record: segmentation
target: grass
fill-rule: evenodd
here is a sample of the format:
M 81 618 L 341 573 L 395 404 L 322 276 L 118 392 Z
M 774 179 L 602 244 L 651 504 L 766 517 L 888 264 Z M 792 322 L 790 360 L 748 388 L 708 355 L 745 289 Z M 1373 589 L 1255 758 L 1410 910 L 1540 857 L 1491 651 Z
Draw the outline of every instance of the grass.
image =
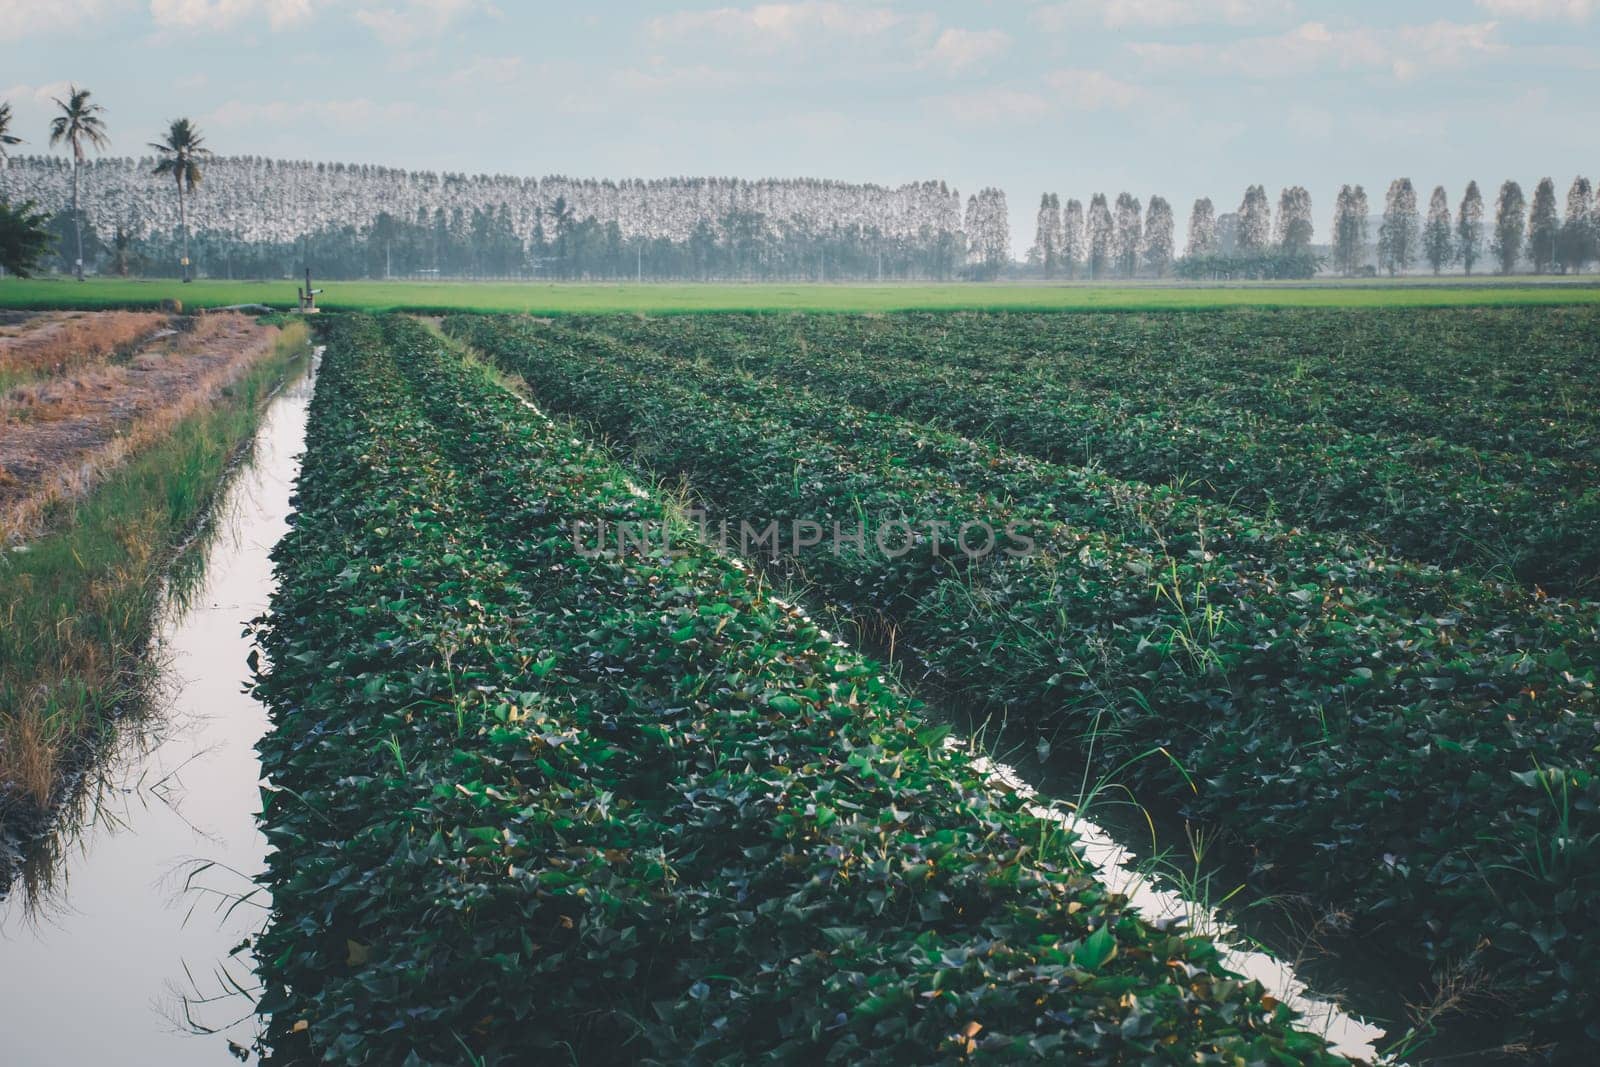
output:
M 306 347 L 307 329 L 300 324 L 282 333 L 274 352 L 224 389 L 221 400 L 178 422 L 170 432 L 106 476 L 92 493 L 50 522 L 47 533 L 20 549 L 0 550 L 0 817 L 19 805 L 41 813 L 49 807 L 71 748 L 98 735 L 137 680 L 129 665 L 148 635 L 161 592 L 163 575 L 175 549 L 202 516 L 239 447 L 253 434 L 263 401 Z
M 982 309 L 1009 310 L 1199 309 L 1244 306 L 1296 307 L 1549 305 L 1600 302 L 1600 282 L 1582 279 L 1480 277 L 1471 279 L 1333 280 L 1304 283 L 1158 284 L 762 284 L 582 284 L 576 283 L 355 281 L 326 283 L 321 305 L 331 310 L 450 312 L 465 311 L 564 314 L 621 312 L 800 311 L 863 312 Z M 148 308 L 166 299 L 180 299 L 186 307 L 213 307 L 252 303 L 291 308 L 296 286 L 293 280 L 237 282 L 202 280 L 185 286 L 173 280 L 89 279 L 0 279 L 0 308 Z
M 36 329 L 0 337 L 0 399 L 16 385 L 64 375 L 75 370 L 99 365 L 129 352 L 140 342 L 166 325 L 166 317 L 158 314 L 129 312 L 108 312 L 91 316 L 72 317 L 57 325 L 48 324 Z

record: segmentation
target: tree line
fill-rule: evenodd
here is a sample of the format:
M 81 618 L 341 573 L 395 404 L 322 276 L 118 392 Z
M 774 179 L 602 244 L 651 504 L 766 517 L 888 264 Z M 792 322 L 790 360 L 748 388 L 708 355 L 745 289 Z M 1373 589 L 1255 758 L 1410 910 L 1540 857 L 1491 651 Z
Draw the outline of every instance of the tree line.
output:
M 1389 187 L 1377 239 L 1376 270 L 1395 275 L 1425 263 L 1436 274 L 1458 263 L 1469 276 L 1486 255 L 1502 275 L 1513 273 L 1524 260 L 1534 273 L 1579 273 L 1600 258 L 1600 201 L 1590 180 L 1579 175 L 1568 188 L 1564 216 L 1558 209 L 1555 183 L 1547 176 L 1538 182 L 1530 205 L 1517 181 L 1505 180 L 1497 195 L 1492 227 L 1486 230 L 1484 201 L 1477 182 L 1469 182 L 1452 219 L 1449 196 L 1443 186 L 1433 188 L 1425 219 L 1419 215 L 1417 194 L 1409 178 L 1396 179 Z M 1360 185 L 1341 189 L 1335 217 L 1333 256 L 1336 267 L 1346 274 L 1357 273 L 1365 264 L 1367 197 Z
M 1590 179 L 1579 176 L 1568 189 L 1564 214 L 1558 211 L 1556 189 L 1550 177 L 1539 180 L 1530 204 L 1517 182 L 1508 180 L 1500 187 L 1491 228 L 1486 229 L 1484 204 L 1477 182 L 1469 182 L 1453 218 L 1446 189 L 1434 188 L 1425 219 L 1419 213 L 1416 191 L 1409 177 L 1394 180 L 1388 190 L 1373 249 L 1368 196 L 1361 185 L 1343 185 L 1337 196 L 1325 255 L 1315 246 L 1311 195 L 1302 185 L 1281 189 L 1275 217 L 1264 186 L 1249 185 L 1236 211 L 1218 216 L 1211 198 L 1198 198 L 1192 206 L 1183 256 L 1174 259 L 1173 216 L 1168 200 L 1152 195 L 1141 219 L 1140 199 L 1121 192 L 1112 204 L 1105 194 L 1094 194 L 1086 211 L 1081 201 L 1047 193 L 1041 199 L 1028 264 L 1050 279 L 1161 277 L 1242 279 L 1309 278 L 1325 266 L 1345 275 L 1384 272 L 1394 276 L 1425 264 L 1436 274 L 1459 263 L 1468 275 L 1488 256 L 1502 274 L 1512 273 L 1525 261 L 1534 273 L 1577 273 L 1600 260 L 1600 200 Z
M 24 205 L 55 250 L 54 266 L 80 273 L 87 268 L 122 274 L 281 278 L 309 263 L 321 277 L 520 277 L 570 279 L 818 280 L 991 278 L 1010 264 L 1010 232 L 1003 192 L 986 188 L 965 201 L 942 181 L 892 187 L 825 181 L 686 178 L 623 182 L 402 171 L 383 167 L 212 156 L 193 122 L 176 120 L 151 159 L 90 158 L 108 147 L 103 108 L 76 86 L 57 106 L 72 129 L 67 160 L 39 155 L 0 161 L 0 201 Z M 16 142 L 7 106 L 0 152 Z
M 1058 194 L 1048 193 L 1041 200 L 1033 244 L 1026 259 L 1047 278 L 1089 279 L 1180 276 L 1193 278 L 1310 277 L 1321 263 L 1311 252 L 1310 194 L 1301 186 L 1282 190 L 1276 230 L 1263 186 L 1249 186 L 1237 212 L 1218 217 L 1210 198 L 1196 199 L 1190 214 L 1186 245 L 1180 258 L 1176 254 L 1174 213 L 1167 199 L 1151 195 L 1147 205 L 1125 191 L 1112 201 L 1102 192 L 1091 196 L 1087 209 L 1075 198 L 1062 203 Z
M 88 90 L 72 86 L 49 123 L 48 141 L 69 157 L 7 157 L 17 143 L 9 104 L 0 103 L 0 266 L 21 273 L 44 261 L 81 278 L 90 267 L 125 276 L 285 277 L 308 265 L 327 278 L 439 277 L 676 280 L 988 280 L 1014 269 L 1005 192 L 989 187 L 966 199 L 940 181 L 890 188 L 825 181 L 682 178 L 626 182 L 410 172 L 381 167 L 213 156 L 192 120 L 173 119 L 146 159 L 90 159 L 110 146 L 104 110 Z M 1469 183 L 1453 215 L 1445 188 L 1435 187 L 1424 218 L 1410 178 L 1390 183 L 1373 246 L 1368 196 L 1360 184 L 1340 187 L 1326 245 L 1315 246 L 1311 196 L 1302 185 L 1280 190 L 1275 214 L 1263 185 L 1249 185 L 1236 210 L 1219 215 L 1209 197 L 1193 202 L 1182 255 L 1177 254 L 1174 213 L 1165 197 L 1096 193 L 1084 202 L 1043 194 L 1026 265 L 1046 278 L 1274 279 L 1310 277 L 1325 267 L 1346 275 L 1407 272 L 1426 263 L 1436 274 L 1458 263 L 1469 275 L 1485 261 L 1510 274 L 1525 261 L 1535 273 L 1576 273 L 1600 259 L 1600 203 L 1590 180 L 1578 177 L 1560 212 L 1553 180 L 1542 178 L 1529 201 L 1514 180 L 1501 185 L 1490 224 L 1477 182 Z

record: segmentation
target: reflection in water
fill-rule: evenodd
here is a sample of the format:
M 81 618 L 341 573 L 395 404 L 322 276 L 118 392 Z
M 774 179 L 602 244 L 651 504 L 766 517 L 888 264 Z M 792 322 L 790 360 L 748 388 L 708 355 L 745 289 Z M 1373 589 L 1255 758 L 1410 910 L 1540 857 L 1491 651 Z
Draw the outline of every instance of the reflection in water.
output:
M 0 1029 L 5 1067 L 105 1062 L 166 1065 L 227 1063 L 245 1053 L 254 1035 L 250 941 L 268 903 L 252 884 L 267 851 L 257 827 L 259 766 L 252 748 L 267 726 L 264 710 L 244 692 L 250 646 L 243 624 L 263 610 L 271 589 L 270 550 L 282 534 L 303 439 L 311 379 L 307 374 L 269 403 L 250 461 L 229 484 L 210 532 L 179 559 L 152 657 L 162 668 L 143 709 L 128 716 L 104 759 L 83 770 L 52 833 L 30 842 L 10 896 L 0 897 Z

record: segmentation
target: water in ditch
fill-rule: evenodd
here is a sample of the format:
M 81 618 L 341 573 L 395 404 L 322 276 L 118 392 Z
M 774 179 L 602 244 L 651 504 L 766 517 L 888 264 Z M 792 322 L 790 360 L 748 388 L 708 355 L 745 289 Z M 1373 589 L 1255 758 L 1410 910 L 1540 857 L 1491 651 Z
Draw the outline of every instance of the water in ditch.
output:
M 208 535 L 186 551 L 206 554 L 199 585 L 167 599 L 151 654 L 162 667 L 147 708 L 128 722 L 106 762 L 89 770 L 55 835 L 37 843 L 19 881 L 0 901 L 0 1061 L 8 1067 L 103 1063 L 181 1065 L 231 1063 L 247 1055 L 255 1033 L 251 958 L 240 946 L 261 924 L 266 913 L 250 879 L 263 869 L 267 845 L 255 826 L 260 768 L 253 748 L 268 726 L 264 709 L 244 691 L 250 642 L 243 625 L 265 608 L 272 586 L 269 551 L 285 531 L 292 484 L 297 472 L 314 372 L 309 368 L 270 400 L 248 459 L 226 486 Z

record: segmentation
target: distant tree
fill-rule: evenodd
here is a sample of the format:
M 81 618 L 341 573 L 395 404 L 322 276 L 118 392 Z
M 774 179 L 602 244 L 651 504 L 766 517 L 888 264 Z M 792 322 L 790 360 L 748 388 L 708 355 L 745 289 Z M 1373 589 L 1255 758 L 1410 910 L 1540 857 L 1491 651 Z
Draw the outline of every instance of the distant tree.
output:
M 1456 250 L 1467 275 L 1471 274 L 1473 267 L 1481 255 L 1483 236 L 1483 203 L 1479 187 L 1475 181 L 1470 181 L 1460 204 L 1456 224 Z
M 1428 214 L 1423 234 L 1423 246 L 1424 254 L 1435 275 L 1439 275 L 1443 267 L 1453 261 L 1455 252 L 1453 235 L 1447 195 L 1442 185 L 1436 187 L 1431 196 Z
M 35 210 L 35 205 L 30 201 L 13 208 L 6 200 L 0 199 L 0 269 L 27 278 L 48 250 L 51 242 L 47 216 Z
M 1100 279 L 1104 274 L 1112 254 L 1114 231 L 1114 223 L 1105 195 L 1098 193 L 1092 197 L 1087 216 L 1087 227 L 1086 257 L 1088 276 L 1091 280 Z
M 1368 221 L 1368 202 L 1363 187 L 1347 185 L 1342 186 L 1337 198 L 1333 223 L 1332 247 L 1335 267 L 1347 276 L 1355 273 L 1365 264 Z
M 1185 253 L 1185 258 L 1197 258 L 1216 254 L 1218 247 L 1217 227 L 1212 201 L 1208 198 L 1200 198 L 1195 201 L 1190 215 Z
M 210 153 L 198 128 L 188 118 L 179 118 L 171 121 L 165 140 L 147 145 L 158 153 L 159 160 L 152 173 L 158 177 L 170 175 L 174 178 L 178 193 L 182 255 L 180 266 L 182 283 L 191 282 L 189 248 L 189 236 L 185 194 L 193 192 L 204 176 L 200 164 Z
M 1596 221 L 1591 203 L 1593 192 L 1590 180 L 1579 175 L 1573 182 L 1568 191 L 1565 216 L 1558 246 L 1558 260 L 1563 272 L 1581 273 L 1587 263 L 1596 258 L 1597 248 Z
M 113 244 L 114 251 L 113 264 L 113 272 L 120 277 L 126 277 L 130 274 L 132 259 L 131 249 L 132 241 L 126 229 L 121 226 L 117 226 L 114 233 Z
M 1223 257 L 1231 258 L 1241 254 L 1238 237 L 1240 228 L 1241 216 L 1237 211 L 1224 213 L 1216 217 L 1217 250 Z
M 7 149 L 12 146 L 23 143 L 21 138 L 10 133 L 13 120 L 12 108 L 9 102 L 0 102 L 0 162 L 7 160 Z
M 1312 219 L 1312 204 L 1309 192 L 1303 186 L 1292 186 L 1281 190 L 1279 206 L 1274 233 L 1274 243 L 1278 250 L 1289 255 L 1308 253 L 1314 236 L 1314 227 Z
M 101 105 L 91 103 L 91 91 L 70 85 L 67 101 L 55 97 L 54 101 L 61 113 L 51 121 L 49 143 L 53 147 L 65 141 L 71 147 L 73 154 L 71 206 L 74 221 L 77 249 L 75 264 L 75 276 L 80 281 L 84 280 L 83 261 L 82 218 L 79 206 L 79 174 L 86 157 L 86 145 L 101 151 L 110 143 L 102 116 L 105 110 Z
M 1253 185 L 1248 187 L 1239 211 L 1240 220 L 1238 238 L 1239 251 L 1249 255 L 1267 251 L 1271 234 L 1270 208 L 1263 186 Z
M 1144 226 L 1143 255 L 1145 266 L 1155 277 L 1163 277 L 1169 272 L 1174 256 L 1175 238 L 1174 234 L 1175 224 L 1171 205 L 1161 196 L 1152 196 L 1149 202 Z
M 1384 213 L 1379 233 L 1378 248 L 1379 267 L 1388 271 L 1391 276 L 1408 270 L 1416 258 L 1419 226 L 1416 194 L 1410 178 L 1400 178 L 1392 182 L 1387 193 Z
M 1059 199 L 1056 194 L 1045 194 L 1042 198 L 1036 221 L 1036 234 L 1034 243 L 1029 253 L 1029 260 L 1039 266 L 1047 278 L 1054 277 L 1058 268 L 1061 227 L 1061 215 Z
M 1528 246 L 1528 258 L 1532 261 L 1534 272 L 1540 274 L 1548 272 L 1555 263 L 1560 226 L 1556 205 L 1556 196 L 1552 180 L 1546 176 L 1537 184 L 1530 209 L 1527 240 Z
M 1502 186 L 1498 196 L 1494 232 L 1489 251 L 1499 260 L 1500 274 L 1510 274 L 1514 271 L 1522 249 L 1525 225 L 1526 200 L 1518 182 L 1507 180 Z
M 1127 193 L 1120 193 L 1115 203 L 1113 249 L 1117 272 L 1124 277 L 1133 277 L 1137 271 L 1142 235 L 1140 200 Z
M 991 279 L 998 275 L 1010 256 L 1009 220 L 1004 192 L 995 188 L 985 188 L 969 199 L 965 227 L 969 248 L 969 263 L 974 278 Z
M 1069 199 L 1063 209 L 1060 255 L 1064 272 L 1068 278 L 1074 277 L 1085 256 L 1085 223 L 1082 203 L 1075 199 Z

